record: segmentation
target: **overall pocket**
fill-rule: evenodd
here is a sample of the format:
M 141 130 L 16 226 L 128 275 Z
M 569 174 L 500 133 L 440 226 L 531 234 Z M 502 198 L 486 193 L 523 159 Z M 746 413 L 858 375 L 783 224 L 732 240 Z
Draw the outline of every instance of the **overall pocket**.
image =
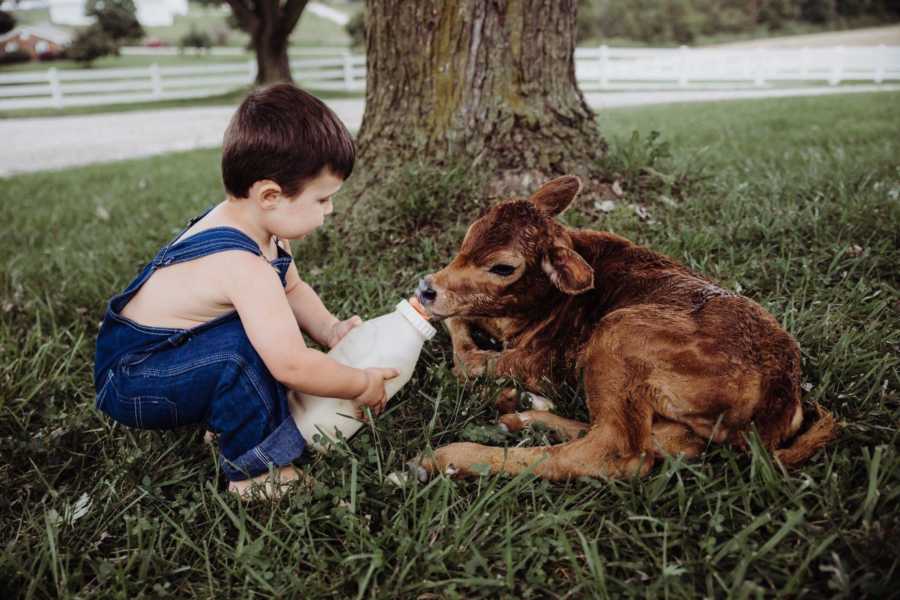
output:
M 143 395 L 132 397 L 118 397 L 120 414 L 129 416 L 133 424 L 131 426 L 142 429 L 171 429 L 178 426 L 178 417 L 176 404 L 165 397 L 148 395 Z
M 177 404 L 150 387 L 134 389 L 124 372 L 115 374 L 111 371 L 107 376 L 107 380 L 98 394 L 96 402 L 97 408 L 118 422 L 127 426 L 143 429 L 172 429 L 179 425 Z
M 119 366 L 120 370 L 125 374 L 129 374 L 133 367 L 137 367 L 152 355 L 154 351 L 144 351 L 125 355 L 120 359 Z

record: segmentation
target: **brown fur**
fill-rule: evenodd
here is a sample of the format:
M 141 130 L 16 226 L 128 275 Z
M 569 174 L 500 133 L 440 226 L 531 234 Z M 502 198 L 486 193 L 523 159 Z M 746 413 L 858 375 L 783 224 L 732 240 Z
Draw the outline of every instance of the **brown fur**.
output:
M 580 423 L 539 410 L 501 416 L 501 423 L 512 431 L 539 421 L 558 431 L 565 443 L 548 447 L 503 449 L 467 443 L 447 445 L 419 462 L 429 471 L 444 470 L 463 475 L 472 474 L 474 465 L 485 464 L 493 471 L 516 473 L 531 467 L 536 474 L 555 480 L 586 475 L 617 477 L 648 473 L 656 457 L 671 453 L 697 457 L 709 443 L 729 443 L 745 448 L 747 435 L 755 426 L 765 447 L 787 466 L 799 465 L 836 436 L 837 426 L 831 414 L 817 406 L 817 420 L 801 435 L 800 348 L 769 313 L 753 301 L 723 289 L 671 259 L 614 234 L 565 227 L 553 218 L 568 206 L 581 187 L 576 177 L 563 177 L 546 183 L 531 198 L 502 202 L 470 226 L 459 253 L 447 267 L 424 280 L 421 299 L 433 316 L 444 319 L 453 341 L 455 370 L 461 376 L 488 374 L 518 378 L 530 391 L 539 392 L 545 382 L 578 384 L 583 379 L 590 424 Z M 474 328 L 502 342 L 501 349 L 481 349 L 473 338 Z M 497 404 L 508 410 L 515 406 L 507 392 Z

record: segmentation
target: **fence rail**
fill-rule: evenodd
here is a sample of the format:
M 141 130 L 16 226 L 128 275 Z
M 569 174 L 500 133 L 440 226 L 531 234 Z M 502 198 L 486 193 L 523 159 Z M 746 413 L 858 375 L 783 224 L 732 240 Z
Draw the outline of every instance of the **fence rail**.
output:
M 818 82 L 834 85 L 848 81 L 888 82 L 900 80 L 900 47 L 886 46 L 783 49 L 679 48 L 618 48 L 602 46 L 597 48 L 577 48 L 575 54 L 576 78 L 584 91 L 671 89 L 731 89 L 747 87 L 802 85 Z M 253 82 L 256 76 L 256 62 L 250 61 L 198 66 L 160 66 L 154 63 L 148 67 L 72 70 L 49 69 L 39 72 L 0 74 L 0 109 L 8 109 L 80 106 L 203 97 L 225 93 Z M 292 74 L 299 85 L 318 90 L 364 91 L 365 87 L 365 56 L 343 53 L 338 55 L 290 60 Z
M 761 86 L 792 83 L 799 84 L 821 82 L 833 85 L 848 81 L 865 81 L 877 83 L 900 80 L 900 47 L 882 45 L 869 47 L 793 48 L 764 49 L 700 48 L 681 47 L 664 49 L 644 48 L 580 48 L 576 50 L 576 76 L 583 90 L 626 89 L 640 89 L 647 86 L 676 88 Z

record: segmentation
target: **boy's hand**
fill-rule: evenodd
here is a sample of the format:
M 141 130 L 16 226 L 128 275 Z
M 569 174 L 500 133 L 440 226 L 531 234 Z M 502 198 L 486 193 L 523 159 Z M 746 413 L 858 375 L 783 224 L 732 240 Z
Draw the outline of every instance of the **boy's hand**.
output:
M 366 387 L 362 394 L 353 399 L 364 416 L 363 408 L 367 406 L 372 410 L 373 414 L 378 415 L 383 411 L 387 401 L 387 396 L 384 382 L 398 376 L 399 372 L 395 369 L 385 368 L 368 368 L 363 370 L 366 376 Z
M 328 342 L 329 348 L 334 348 L 349 331 L 363 323 L 362 319 L 357 315 L 354 316 L 346 320 L 337 322 L 332 326 Z

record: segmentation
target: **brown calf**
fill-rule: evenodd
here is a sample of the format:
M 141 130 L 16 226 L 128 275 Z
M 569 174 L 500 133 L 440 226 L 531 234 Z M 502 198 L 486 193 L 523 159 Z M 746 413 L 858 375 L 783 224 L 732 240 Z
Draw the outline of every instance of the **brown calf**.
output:
M 544 423 L 570 441 L 559 445 L 530 448 L 496 448 L 470 443 L 453 443 L 418 461 L 426 471 L 474 474 L 473 465 L 488 465 L 493 472 L 517 473 L 528 468 L 549 479 L 589 476 L 618 477 L 648 473 L 657 457 L 667 454 L 699 455 L 710 441 L 746 448 L 746 436 L 755 425 L 764 445 L 787 467 L 801 463 L 836 436 L 837 426 L 832 415 L 817 406 L 817 419 L 799 436 L 804 421 L 800 398 L 800 353 L 796 342 L 758 303 L 723 289 L 675 261 L 614 234 L 566 227 L 553 219 L 569 205 L 582 186 L 578 178 L 569 176 L 547 182 L 530 199 L 502 202 L 470 226 L 458 254 L 449 265 L 421 282 L 418 297 L 434 318 L 444 319 L 451 334 L 457 373 L 471 375 L 511 376 L 536 393 L 546 381 L 576 385 L 582 377 L 591 423 L 578 422 L 538 410 L 503 415 L 500 422 L 513 431 L 534 422 Z M 480 332 L 499 340 L 500 347 L 485 350 L 476 343 Z

